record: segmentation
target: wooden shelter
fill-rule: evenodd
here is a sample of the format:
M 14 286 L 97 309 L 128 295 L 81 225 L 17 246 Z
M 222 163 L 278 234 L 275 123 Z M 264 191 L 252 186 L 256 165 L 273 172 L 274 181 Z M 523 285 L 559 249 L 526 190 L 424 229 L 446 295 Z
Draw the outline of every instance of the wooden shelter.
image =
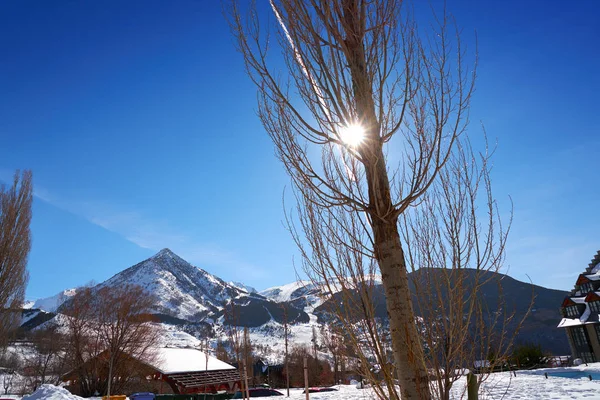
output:
M 124 391 L 147 391 L 161 393 L 190 394 L 197 393 L 214 393 L 221 391 L 233 392 L 241 388 L 241 379 L 238 370 L 233 366 L 194 348 L 157 348 L 149 360 L 138 360 L 128 355 L 122 359 L 130 371 L 132 376 L 124 387 Z M 63 376 L 63 381 L 68 382 L 68 386 L 71 391 L 77 392 L 77 384 L 80 377 L 77 368 Z M 88 360 L 86 364 L 104 365 L 107 358 L 105 351 L 93 359 Z M 103 367 L 97 369 L 99 374 L 91 379 L 107 380 L 107 369 Z M 121 379 L 117 375 L 115 379 Z
M 155 361 L 148 364 L 156 370 L 155 377 L 164 381 L 170 386 L 174 393 L 186 394 L 191 393 L 213 393 L 222 390 L 230 392 L 235 391 L 240 385 L 240 374 L 235 367 L 196 349 L 184 348 L 160 348 Z

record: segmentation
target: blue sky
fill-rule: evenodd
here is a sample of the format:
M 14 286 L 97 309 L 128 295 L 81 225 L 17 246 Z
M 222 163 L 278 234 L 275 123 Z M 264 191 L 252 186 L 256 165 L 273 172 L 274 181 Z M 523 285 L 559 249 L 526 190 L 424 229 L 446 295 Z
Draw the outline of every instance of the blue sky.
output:
M 236 53 L 219 1 L 164 1 L 0 2 L 0 179 L 6 181 L 17 168 L 32 168 L 36 190 L 28 298 L 43 297 L 93 280 L 100 282 L 167 246 L 198 266 L 227 280 L 238 280 L 261 289 L 295 280 L 292 259 L 298 254 L 283 225 L 282 193 L 289 182 L 255 114 L 257 93 L 245 74 L 240 55 Z M 471 114 L 471 136 L 481 134 L 480 121 L 484 123 L 489 137 L 498 143 L 493 172 L 494 193 L 505 204 L 511 195 L 515 208 L 507 262 L 509 275 L 548 287 L 569 289 L 600 246 L 597 217 L 600 192 L 598 165 L 600 143 L 596 93 L 600 92 L 600 29 L 595 18 L 600 12 L 600 2 L 582 0 L 565 6 L 565 2 L 507 2 L 453 0 L 447 1 L 471 45 L 477 30 L 480 61 L 479 76 Z

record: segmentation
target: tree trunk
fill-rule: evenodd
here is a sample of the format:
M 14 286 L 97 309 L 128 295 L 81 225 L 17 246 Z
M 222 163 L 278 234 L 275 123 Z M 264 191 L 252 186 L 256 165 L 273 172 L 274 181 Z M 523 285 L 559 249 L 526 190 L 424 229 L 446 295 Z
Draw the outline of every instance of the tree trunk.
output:
M 385 295 L 395 362 L 403 400 L 410 399 L 430 399 L 427 374 L 423 358 L 423 353 L 421 341 L 416 325 L 408 282 L 408 278 L 403 251 L 401 247 L 396 221 L 389 222 L 377 219 L 373 219 L 376 255 L 380 268 Z
M 357 18 L 360 14 L 358 2 L 351 0 L 344 2 L 344 20 L 346 24 L 347 34 L 344 44 L 352 81 L 355 98 L 355 105 L 359 121 L 364 127 L 366 134 L 365 140 L 357 149 L 362 157 L 366 175 L 369 199 L 369 209 L 374 237 L 375 254 L 381 273 L 386 299 L 395 364 L 401 389 L 402 400 L 411 399 L 431 399 L 424 360 L 422 345 L 416 326 L 409 287 L 405 259 L 400 240 L 395 210 L 391 196 L 389 178 L 386 167 L 386 159 L 380 134 L 380 123 L 377 119 L 375 107 L 372 82 L 369 76 L 363 42 L 365 31 L 365 19 Z
M 108 400 L 110 400 L 111 392 L 112 371 L 113 365 L 112 354 L 110 359 L 109 362 L 108 383 L 107 388 L 107 396 Z
M 478 400 L 478 385 L 477 378 L 471 371 L 467 376 L 467 386 L 468 400 Z

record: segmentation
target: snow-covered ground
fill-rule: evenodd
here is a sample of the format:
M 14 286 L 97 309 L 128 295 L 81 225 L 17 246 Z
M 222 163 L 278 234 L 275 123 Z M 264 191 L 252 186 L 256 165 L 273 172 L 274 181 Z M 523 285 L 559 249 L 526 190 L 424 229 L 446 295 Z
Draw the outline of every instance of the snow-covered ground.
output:
M 508 373 L 498 373 L 490 375 L 487 381 L 483 383 L 480 391 L 479 400 L 492 400 L 503 399 L 507 400 L 534 399 L 553 399 L 557 400 L 570 399 L 600 399 L 600 380 L 595 380 L 590 381 L 588 377 L 578 378 L 552 377 L 551 373 L 578 373 L 582 375 L 591 374 L 597 374 L 600 379 L 600 362 L 587 366 L 568 368 L 527 371 L 517 371 L 516 377 Z M 359 389 L 351 385 L 335 386 L 340 390 L 336 392 L 312 393 L 309 399 L 322 400 L 364 400 L 377 398 L 371 389 Z M 455 385 L 452 391 L 452 399 L 466 399 L 465 387 L 466 379 L 462 378 Z M 306 399 L 301 389 L 292 389 L 290 393 L 290 399 Z M 549 377 L 545 379 L 544 372 L 549 372 Z
M 600 362 L 586 366 L 567 368 L 542 369 L 529 371 L 517 371 L 516 377 L 509 372 L 492 374 L 482 386 L 479 397 L 482 400 L 491 400 L 504 399 L 508 400 L 543 399 L 561 400 L 566 399 L 600 399 Z M 352 385 L 339 385 L 336 392 L 310 393 L 310 399 L 319 400 L 364 400 L 377 398 L 370 388 L 358 389 Z M 79 400 L 79 397 L 67 394 L 65 390 L 47 385 L 32 397 L 23 396 L 23 400 Z M 464 391 L 465 379 L 463 378 L 456 383 L 452 391 L 452 399 L 466 398 Z M 290 399 L 297 400 L 306 399 L 302 389 L 290 389 Z M 582 376 L 579 378 L 571 378 L 552 376 L 552 374 Z M 598 380 L 589 380 L 588 375 Z M 549 374 L 547 379 L 544 375 L 545 371 Z M 18 397 L 10 396 L 11 398 L 18 399 Z M 0 395 L 4 398 L 9 396 Z
M 507 372 L 491 374 L 481 387 L 479 399 L 505 399 L 509 400 L 528 399 L 600 399 L 600 380 L 590 381 L 588 377 L 572 378 L 552 376 L 553 373 L 565 371 L 580 371 L 582 375 L 586 373 L 600 375 L 600 362 L 584 367 L 567 368 L 526 371 L 517 371 L 515 376 Z M 463 395 L 466 379 L 462 378 L 453 389 L 453 399 L 466 398 L 466 394 Z M 550 374 L 546 380 L 544 375 L 546 371 Z

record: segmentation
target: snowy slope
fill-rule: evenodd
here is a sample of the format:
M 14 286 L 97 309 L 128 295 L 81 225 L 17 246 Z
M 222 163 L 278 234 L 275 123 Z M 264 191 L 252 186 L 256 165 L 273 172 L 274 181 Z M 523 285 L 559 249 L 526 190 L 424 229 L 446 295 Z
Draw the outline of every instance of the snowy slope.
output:
M 324 292 L 336 293 L 342 290 L 342 286 L 338 281 L 330 283 L 329 289 L 324 285 L 316 284 L 310 281 L 297 281 L 285 285 L 272 287 L 259 292 L 263 296 L 271 300 L 278 302 L 294 302 L 301 298 L 305 298 L 310 302 L 318 302 Z M 370 275 L 366 277 L 366 281 L 375 285 L 382 285 L 381 277 L 378 275 Z M 350 282 L 344 287 L 349 288 L 354 287 Z M 315 303 L 313 307 L 319 306 Z
M 277 302 L 286 302 L 291 301 L 300 297 L 304 296 L 315 289 L 315 286 L 309 281 L 297 281 L 285 285 L 273 287 L 264 290 L 259 293 L 267 298 Z
M 71 297 L 76 294 L 76 289 L 67 289 L 53 296 L 36 300 L 28 303 L 26 308 L 36 309 L 40 309 L 44 311 L 51 312 L 55 312 L 58 308 L 61 305 Z
M 309 281 L 299 281 L 276 287 L 272 287 L 260 292 L 261 295 L 275 302 L 287 302 L 292 306 L 305 312 L 309 315 L 311 319 L 316 321 L 316 317 L 311 313 L 323 302 L 322 289 L 317 285 Z
M 236 282 L 230 281 L 228 284 L 244 291 L 245 291 L 250 294 L 257 293 L 259 292 L 255 289 L 256 288 L 244 284 L 240 282 Z
M 163 249 L 155 255 L 117 274 L 96 287 L 113 287 L 121 285 L 133 284 L 138 285 L 157 296 L 159 300 L 157 312 L 190 321 L 198 321 L 221 309 L 224 302 L 232 298 L 248 295 L 245 290 L 232 285 L 205 271 L 192 265 L 168 249 Z

